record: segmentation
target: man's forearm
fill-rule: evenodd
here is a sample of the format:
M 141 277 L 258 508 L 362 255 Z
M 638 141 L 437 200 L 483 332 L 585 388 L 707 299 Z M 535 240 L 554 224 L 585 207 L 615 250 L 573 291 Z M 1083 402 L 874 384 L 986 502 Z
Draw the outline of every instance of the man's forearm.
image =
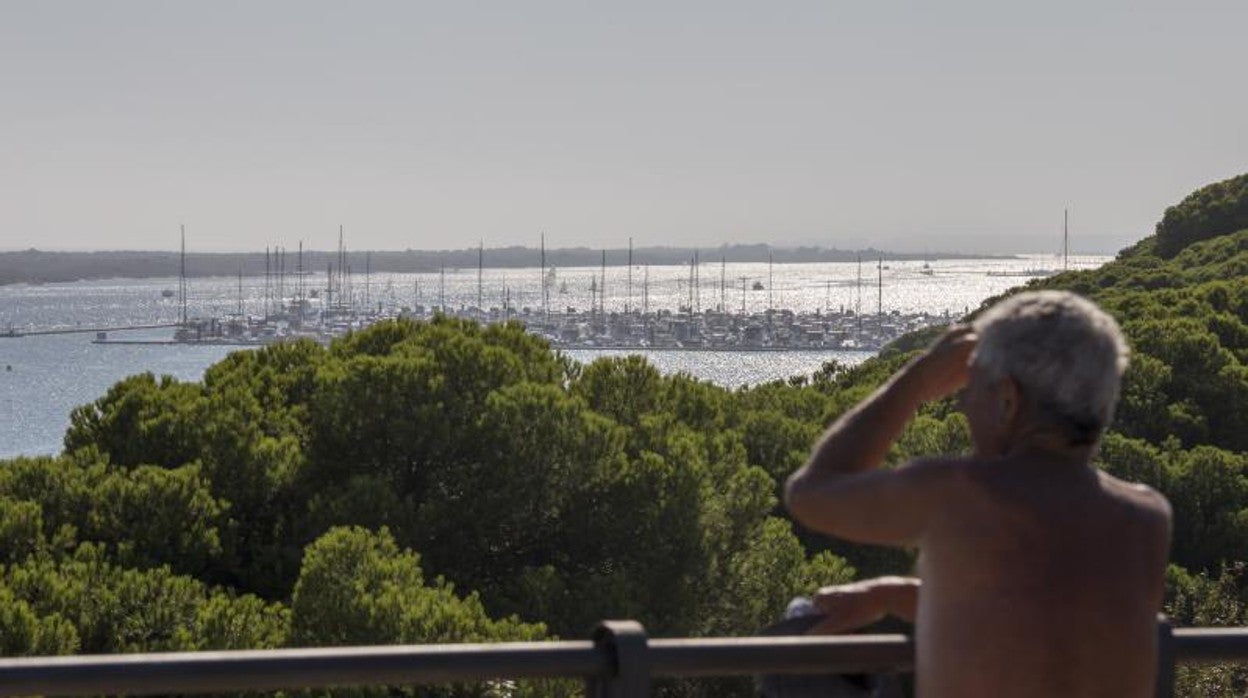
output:
M 917 578 L 892 576 L 879 578 L 848 584 L 823 588 L 816 595 L 814 601 L 816 606 L 826 617 L 809 631 L 813 634 L 836 634 L 853 631 L 877 621 L 886 616 L 892 616 L 913 623 L 916 615 L 920 582 Z
M 881 580 L 879 593 L 884 596 L 883 605 L 887 614 L 911 623 L 915 622 L 921 584 L 919 578 L 907 577 L 889 577 Z

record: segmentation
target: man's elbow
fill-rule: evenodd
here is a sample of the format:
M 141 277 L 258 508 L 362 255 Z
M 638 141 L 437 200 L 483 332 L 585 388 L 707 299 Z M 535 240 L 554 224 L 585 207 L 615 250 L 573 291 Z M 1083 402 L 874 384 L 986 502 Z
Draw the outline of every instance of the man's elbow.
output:
M 787 479 L 784 490 L 784 503 L 786 510 L 795 521 L 809 528 L 813 528 L 816 506 L 813 488 L 801 469 Z

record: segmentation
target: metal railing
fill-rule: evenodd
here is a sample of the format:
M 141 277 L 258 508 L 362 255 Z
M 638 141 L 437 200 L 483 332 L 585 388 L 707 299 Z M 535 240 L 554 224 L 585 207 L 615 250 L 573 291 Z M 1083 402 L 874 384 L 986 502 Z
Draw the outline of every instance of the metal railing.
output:
M 51 657 L 0 659 L 0 696 L 41 695 L 199 693 L 379 685 L 429 684 L 503 679 L 582 678 L 587 682 L 587 695 L 597 698 L 647 697 L 652 679 L 770 674 L 814 674 L 907 671 L 913 668 L 914 645 L 905 635 L 873 635 L 673 639 L 649 639 L 641 625 L 633 621 L 606 621 L 597 628 L 592 641 L 425 645 Z M 1160 654 L 1157 696 L 1172 696 L 1175 664 L 1248 660 L 1248 628 L 1214 629 L 1173 629 L 1165 622 L 1158 625 Z

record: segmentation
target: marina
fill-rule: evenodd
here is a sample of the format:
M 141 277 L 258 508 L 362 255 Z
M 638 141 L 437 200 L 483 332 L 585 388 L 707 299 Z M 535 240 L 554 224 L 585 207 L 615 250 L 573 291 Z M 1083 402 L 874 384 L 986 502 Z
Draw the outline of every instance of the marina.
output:
M 623 264 L 589 267 L 451 268 L 409 273 L 331 274 L 323 268 L 315 274 L 280 273 L 254 274 L 189 279 L 183 300 L 179 276 L 0 286 L 0 365 L 12 368 L 0 375 L 0 457 L 58 452 L 72 409 L 100 398 L 117 381 L 142 371 L 186 381 L 200 381 L 206 368 L 234 352 L 295 336 L 291 316 L 299 316 L 299 331 L 326 342 L 320 331 L 345 332 L 386 317 L 430 318 L 438 313 L 490 322 L 519 321 L 543 336 L 559 336 L 556 347 L 574 361 L 586 363 L 602 357 L 639 354 L 663 374 L 682 373 L 730 388 L 812 374 L 830 361 L 850 367 L 874 355 L 872 347 L 911 321 L 944 322 L 1021 282 L 1018 278 L 991 276 L 986 272 L 1057 266 L 1062 262 L 1050 254 L 1015 258 L 895 260 L 853 262 L 769 263 L 701 262 L 691 275 L 689 265 L 635 266 L 631 270 Z M 1071 257 L 1071 268 L 1092 268 L 1106 261 L 1107 257 Z M 211 337 L 230 324 L 248 329 L 243 335 Z M 697 335 L 679 334 L 681 325 L 697 328 Z M 798 331 L 817 324 L 823 334 Z
M 922 265 L 878 256 L 875 260 L 825 266 L 836 273 L 823 277 L 823 303 L 786 305 L 785 291 L 809 301 L 808 289 L 794 289 L 790 273 L 777 285 L 774 264 L 750 265 L 752 274 L 734 273 L 730 285 L 727 260 L 705 264 L 695 252 L 687 267 L 666 266 L 652 284 L 650 267 L 634 265 L 631 242 L 622 279 L 619 266 L 609 267 L 605 249 L 598 269 L 580 268 L 572 278 L 576 292 L 547 260 L 543 238 L 536 278 L 529 283 L 486 282 L 484 245 L 478 247 L 474 289 L 462 270 L 450 270 L 458 291 L 448 304 L 446 267 L 425 282 L 426 300 L 421 293 L 421 275 L 412 275 L 410 296 L 396 291 L 394 274 L 384 285 L 374 284 L 368 253 L 363 274 L 353 273 L 340 228 L 337 252 L 321 276 L 304 268 L 302 243 L 291 265 L 282 248 L 266 249 L 260 312 L 249 312 L 242 269 L 237 278 L 236 306 L 225 313 L 197 314 L 190 312 L 184 243 L 177 291 L 162 289 L 161 299 L 176 298 L 179 320 L 171 337 L 151 339 L 116 338 L 100 328 L 94 343 L 141 343 L 252 346 L 306 338 L 323 344 L 381 321 L 398 318 L 428 320 L 442 315 L 486 323 L 518 322 L 559 349 L 705 350 L 720 351 L 857 350 L 876 351 L 902 334 L 948 322 L 957 309 L 907 309 L 885 304 L 885 270 L 893 283 L 913 278 L 935 284 L 938 270 L 925 258 Z M 989 269 L 987 276 L 1016 276 L 1016 269 Z M 840 302 L 834 304 L 834 285 Z
M 600 308 L 581 312 L 572 306 L 556 311 L 506 305 L 481 308 L 474 306 L 458 308 L 419 305 L 388 307 L 383 303 L 365 310 L 344 305 L 325 308 L 315 299 L 285 299 L 277 311 L 259 316 L 231 315 L 189 319 L 177 325 L 171 338 L 143 339 L 112 339 L 105 330 L 96 333 L 95 343 L 194 344 L 202 345 L 253 346 L 304 338 L 323 343 L 382 321 L 397 319 L 430 320 L 438 316 L 456 317 L 486 324 L 517 322 L 558 349 L 708 350 L 719 351 L 861 350 L 875 351 L 902 334 L 949 321 L 950 314 L 884 312 L 864 313 L 847 310 L 801 312 L 786 308 L 750 313 L 725 311 L 719 308 L 699 309 L 683 306 L 676 309 L 609 311 Z

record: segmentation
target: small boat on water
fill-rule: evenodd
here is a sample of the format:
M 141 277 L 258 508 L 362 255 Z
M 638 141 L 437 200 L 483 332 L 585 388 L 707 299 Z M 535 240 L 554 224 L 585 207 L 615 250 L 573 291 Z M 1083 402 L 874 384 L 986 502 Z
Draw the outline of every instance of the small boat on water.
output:
M 175 296 L 176 292 L 171 289 L 165 289 L 161 292 L 162 298 L 171 298 Z

